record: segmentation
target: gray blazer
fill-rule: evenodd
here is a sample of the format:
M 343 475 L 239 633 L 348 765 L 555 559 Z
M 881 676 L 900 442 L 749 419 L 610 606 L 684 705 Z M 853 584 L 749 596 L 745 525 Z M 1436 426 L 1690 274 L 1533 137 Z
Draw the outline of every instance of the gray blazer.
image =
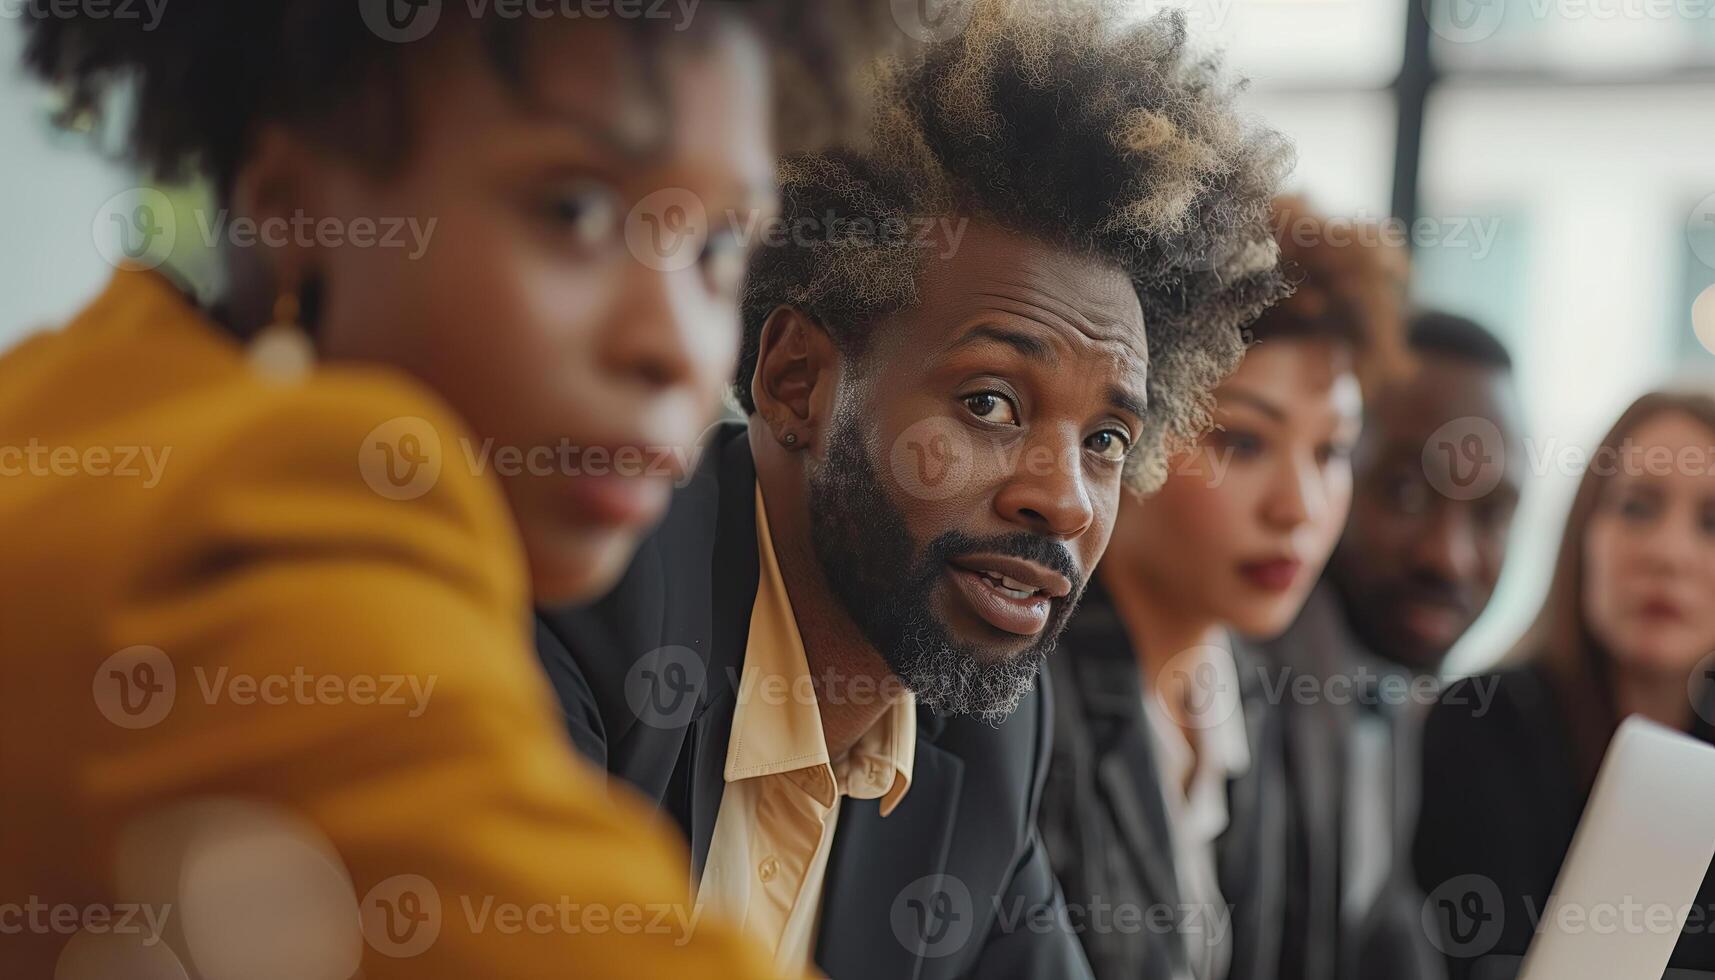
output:
M 1081 941 L 1100 980 L 1163 980 L 1190 975 L 1184 943 L 1169 927 L 1186 915 L 1229 914 L 1232 940 L 1231 980 L 1268 980 L 1303 976 L 1303 940 L 1288 940 L 1289 910 L 1302 885 L 1303 854 L 1296 848 L 1280 714 L 1269 706 L 1259 662 L 1241 643 L 1234 648 L 1252 759 L 1248 772 L 1228 784 L 1230 825 L 1217 844 L 1217 872 L 1228 909 L 1212 910 L 1182 906 L 1165 808 L 1143 708 L 1144 687 L 1132 645 L 1107 595 L 1093 583 L 1051 663 L 1055 724 L 1054 756 L 1040 817 L 1044 840 Z
M 1302 703 L 1288 697 L 1282 705 L 1290 774 L 1304 835 L 1300 843 L 1317 873 L 1309 878 L 1305 904 L 1298 914 L 1313 920 L 1311 934 L 1334 937 L 1329 948 L 1311 951 L 1311 976 L 1342 980 L 1441 980 L 1445 969 L 1422 924 L 1423 897 L 1416 889 L 1410 853 L 1416 823 L 1423 711 L 1408 706 L 1348 702 L 1315 697 Z M 1323 681 L 1331 677 L 1376 677 L 1395 668 L 1363 648 L 1348 629 L 1338 597 L 1325 581 L 1316 588 L 1294 625 L 1279 638 L 1259 647 L 1276 669 L 1286 671 L 1276 690 L 1290 690 L 1291 676 L 1303 672 Z M 1387 731 L 1389 753 L 1379 772 L 1356 773 L 1350 764 L 1353 729 L 1362 722 Z M 1358 794 L 1381 801 L 1379 846 L 1348 824 Z M 1365 897 L 1354 904 L 1345 895 L 1360 886 Z

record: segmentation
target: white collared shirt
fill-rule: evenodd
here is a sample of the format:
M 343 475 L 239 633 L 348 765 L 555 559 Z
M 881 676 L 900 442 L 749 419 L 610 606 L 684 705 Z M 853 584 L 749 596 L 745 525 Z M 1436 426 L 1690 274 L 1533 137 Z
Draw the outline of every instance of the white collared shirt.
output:
M 1229 825 L 1228 782 L 1250 770 L 1251 758 L 1236 664 L 1223 635 L 1220 643 L 1197 646 L 1172 659 L 1169 670 L 1188 672 L 1178 679 L 1184 692 L 1183 718 L 1199 742 L 1195 751 L 1169 707 L 1152 689 L 1143 700 L 1168 821 L 1181 905 L 1195 911 L 1178 915 L 1194 980 L 1224 980 L 1231 965 L 1230 913 L 1219 884 L 1216 843 Z

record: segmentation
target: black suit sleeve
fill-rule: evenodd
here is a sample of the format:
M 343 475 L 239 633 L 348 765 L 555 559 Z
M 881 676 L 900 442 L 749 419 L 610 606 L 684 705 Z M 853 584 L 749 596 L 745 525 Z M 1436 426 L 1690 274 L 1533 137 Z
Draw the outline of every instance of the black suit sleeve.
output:
M 538 617 L 535 622 L 536 640 L 538 653 L 562 708 L 568 735 L 578 751 L 603 770 L 608 768 L 608 738 L 593 690 L 581 668 L 560 638 Z
M 1022 835 L 1026 844 L 1001 897 L 1002 904 L 980 956 L 967 976 L 975 980 L 1061 980 L 1087 980 L 1093 976 L 1066 910 L 1064 900 L 1038 829 L 1038 816 L 1052 750 L 1053 708 L 1048 676 L 1044 671 L 1032 695 L 1039 705 L 1028 801 Z
M 1437 945 L 1445 952 L 1448 975 L 1454 980 L 1486 975 L 1479 965 L 1486 954 L 1522 955 L 1531 937 L 1525 907 L 1516 903 L 1519 882 L 1538 877 L 1527 841 L 1546 830 L 1529 826 L 1533 807 L 1519 797 L 1531 793 L 1530 781 L 1524 773 L 1513 772 L 1505 759 L 1518 751 L 1494 737 L 1503 727 L 1447 700 L 1433 708 L 1424 729 L 1421 807 L 1412 857 L 1420 888 L 1431 897 Z M 1500 935 L 1484 924 L 1496 920 L 1501 923 Z M 1447 696 L 1462 692 L 1462 685 L 1453 685 Z

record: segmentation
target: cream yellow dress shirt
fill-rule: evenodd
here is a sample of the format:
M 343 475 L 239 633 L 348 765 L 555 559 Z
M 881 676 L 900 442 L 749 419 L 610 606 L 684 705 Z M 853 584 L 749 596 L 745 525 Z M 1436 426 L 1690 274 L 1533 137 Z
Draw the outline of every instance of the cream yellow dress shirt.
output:
M 724 772 L 725 787 L 697 897 L 698 904 L 739 923 L 775 953 L 776 963 L 795 970 L 811 963 L 826 869 L 843 798 L 879 799 L 882 816 L 890 814 L 909 789 L 916 739 L 915 703 L 910 693 L 894 703 L 844 758 L 830 759 L 806 656 L 773 546 L 760 486 L 755 498 L 760 572 Z

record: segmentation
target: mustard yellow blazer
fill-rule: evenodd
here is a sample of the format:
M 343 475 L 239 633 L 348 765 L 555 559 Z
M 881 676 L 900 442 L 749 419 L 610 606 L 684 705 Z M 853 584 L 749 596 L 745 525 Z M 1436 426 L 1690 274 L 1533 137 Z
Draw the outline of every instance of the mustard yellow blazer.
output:
M 422 387 L 376 368 L 322 366 L 298 381 L 269 380 L 164 277 L 126 270 L 67 329 L 33 338 L 0 359 L 0 960 L 15 977 L 262 975 L 306 978 L 723 977 L 770 976 L 769 960 L 726 927 L 691 910 L 682 848 L 658 819 L 573 756 L 532 651 L 523 555 L 497 483 L 461 464 L 462 423 Z

